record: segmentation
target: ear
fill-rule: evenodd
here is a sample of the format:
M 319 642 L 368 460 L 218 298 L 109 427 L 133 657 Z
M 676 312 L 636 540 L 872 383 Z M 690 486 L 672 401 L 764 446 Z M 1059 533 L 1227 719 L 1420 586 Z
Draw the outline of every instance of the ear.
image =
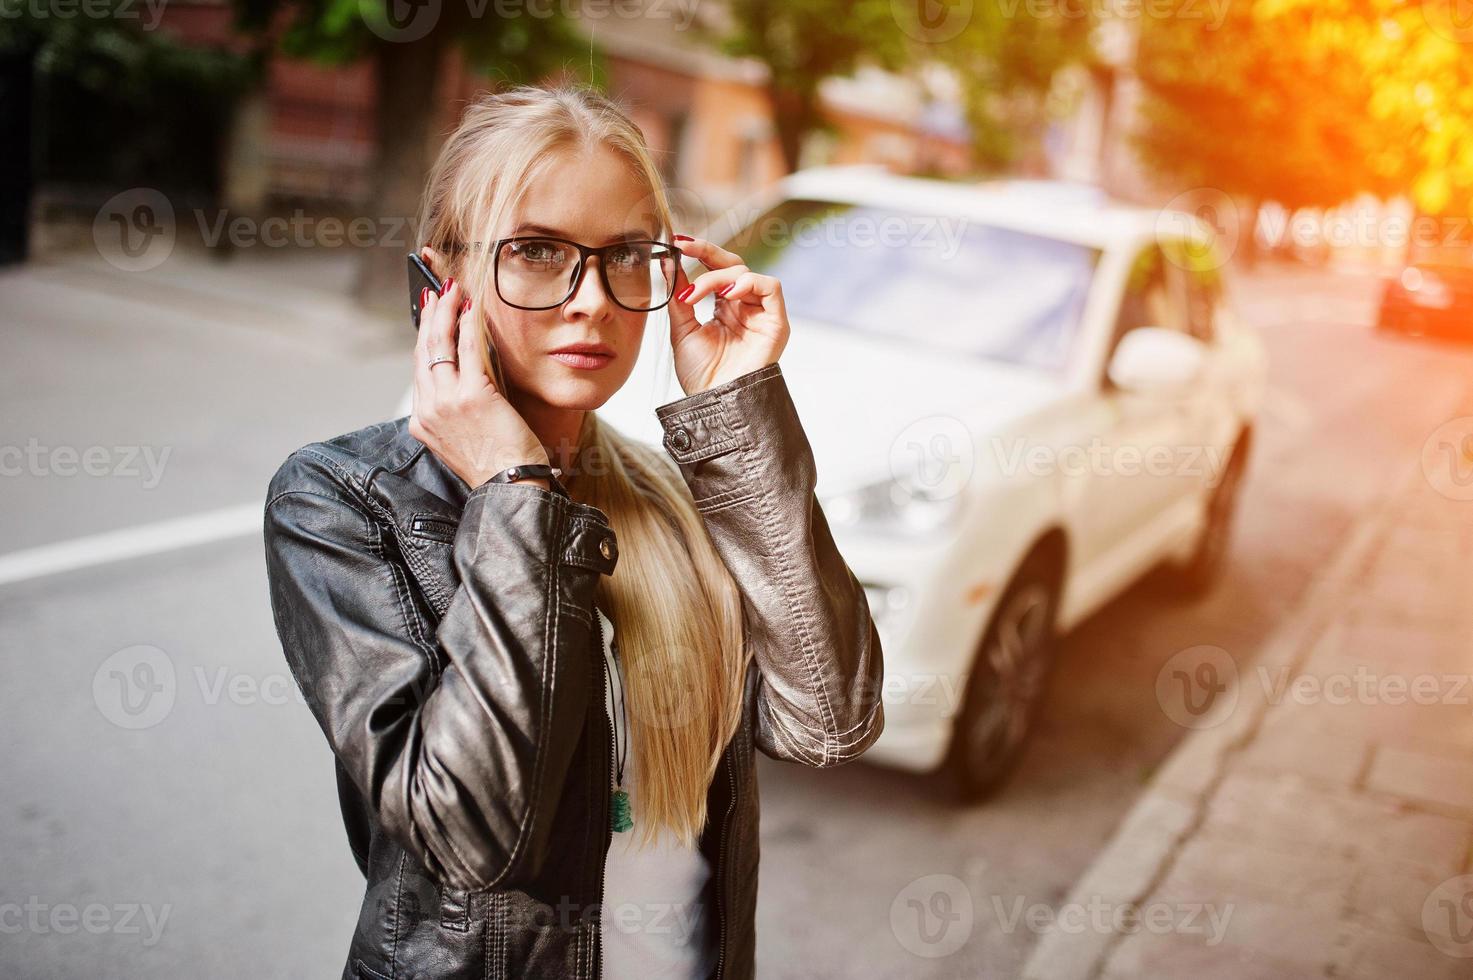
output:
M 440 281 L 443 282 L 445 277 L 445 269 L 444 262 L 440 254 L 426 244 L 420 250 L 419 254 L 421 258 Z

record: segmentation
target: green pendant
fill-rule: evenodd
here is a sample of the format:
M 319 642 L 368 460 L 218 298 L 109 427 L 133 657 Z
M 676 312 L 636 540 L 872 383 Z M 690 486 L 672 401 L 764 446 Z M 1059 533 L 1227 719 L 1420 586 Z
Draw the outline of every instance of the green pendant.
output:
M 633 825 L 630 801 L 626 791 L 620 789 L 613 791 L 611 803 L 611 819 L 613 832 L 624 832 L 630 830 Z

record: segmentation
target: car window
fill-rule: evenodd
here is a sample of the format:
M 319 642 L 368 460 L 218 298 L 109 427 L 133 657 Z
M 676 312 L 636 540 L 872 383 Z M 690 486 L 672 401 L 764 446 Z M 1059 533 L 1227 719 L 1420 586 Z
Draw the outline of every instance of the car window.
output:
M 1174 266 L 1166 260 L 1160 248 L 1154 245 L 1142 250 L 1131 265 L 1117 315 L 1115 343 L 1132 329 L 1148 326 L 1162 327 L 1190 333 L 1182 277 L 1173 274 Z
M 923 215 L 882 207 L 790 198 L 764 213 L 723 244 L 754 270 L 781 279 L 788 313 L 856 332 L 949 353 L 1003 361 L 1049 371 L 1065 371 L 1075 349 L 1085 303 L 1100 254 L 1098 249 L 951 216 Z

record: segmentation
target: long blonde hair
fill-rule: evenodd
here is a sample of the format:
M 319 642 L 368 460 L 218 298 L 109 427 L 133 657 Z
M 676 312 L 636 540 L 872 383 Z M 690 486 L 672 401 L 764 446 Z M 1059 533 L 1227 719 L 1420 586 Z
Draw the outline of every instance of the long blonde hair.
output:
M 605 512 L 616 534 L 620 556 L 613 576 L 601 576 L 594 598 L 616 626 L 620 659 L 626 674 L 631 756 L 639 774 L 635 830 L 645 842 L 662 826 L 693 847 L 706 821 L 706 792 L 723 750 L 738 725 L 750 652 L 745 646 L 740 593 L 710 539 L 683 478 L 667 455 L 628 438 L 588 411 L 579 436 L 576 470 L 564 481 L 575 498 Z M 556 86 L 523 86 L 484 95 L 470 105 L 443 147 L 427 179 L 418 240 L 448 258 L 451 274 L 475 297 L 493 295 L 491 241 L 557 150 L 601 145 L 618 152 L 646 187 L 662 233 L 674 229 L 668 198 L 641 131 L 615 104 L 591 87 L 564 83 Z M 493 324 L 477 338 L 488 375 L 506 392 Z

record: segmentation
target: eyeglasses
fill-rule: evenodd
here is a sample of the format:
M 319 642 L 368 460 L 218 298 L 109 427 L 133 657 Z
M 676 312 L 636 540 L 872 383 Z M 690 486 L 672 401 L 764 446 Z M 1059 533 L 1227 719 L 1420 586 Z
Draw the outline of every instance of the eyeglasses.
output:
M 525 236 L 499 240 L 495 243 L 494 278 L 498 297 L 509 306 L 526 310 L 544 310 L 558 307 L 575 294 L 589 255 L 599 256 L 598 268 L 605 291 L 620 306 L 634 312 L 649 312 L 665 306 L 673 296 L 682 252 L 673 244 L 652 240 L 627 240 L 594 248 L 564 239 L 542 236 Z

